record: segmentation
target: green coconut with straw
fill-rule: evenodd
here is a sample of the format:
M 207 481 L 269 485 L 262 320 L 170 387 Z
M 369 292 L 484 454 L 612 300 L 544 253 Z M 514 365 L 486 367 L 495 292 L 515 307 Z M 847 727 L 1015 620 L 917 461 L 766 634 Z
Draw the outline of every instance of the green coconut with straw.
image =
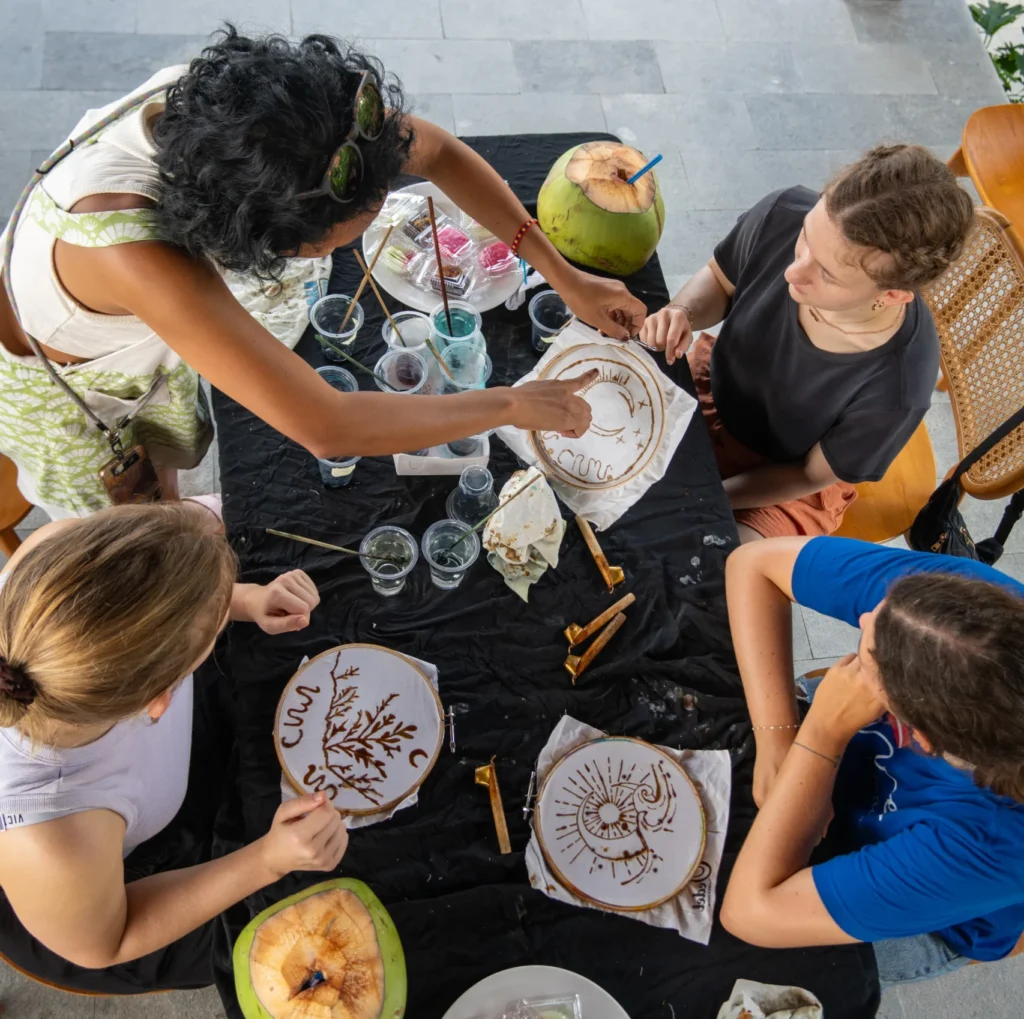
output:
M 644 155 L 630 146 L 610 141 L 594 141 L 577 146 L 563 154 L 553 166 L 538 195 L 537 216 L 542 230 L 565 257 L 579 264 L 620 276 L 628 276 L 642 268 L 652 256 L 660 240 L 664 224 L 664 203 L 655 172 L 649 171 L 635 177 L 647 164 Z

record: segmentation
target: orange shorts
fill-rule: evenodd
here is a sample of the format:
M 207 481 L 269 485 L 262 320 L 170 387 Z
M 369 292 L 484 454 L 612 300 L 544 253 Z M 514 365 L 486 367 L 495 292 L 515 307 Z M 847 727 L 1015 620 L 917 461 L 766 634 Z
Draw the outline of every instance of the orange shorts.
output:
M 839 481 L 816 493 L 776 505 L 735 511 L 736 523 L 745 524 L 764 537 L 803 535 L 808 536 L 827 535 L 837 531 L 847 507 L 858 497 L 853 485 Z M 715 337 L 703 332 L 693 343 L 687 356 L 702 414 L 709 431 L 716 459 L 722 478 L 726 479 L 770 462 L 764 457 L 748 449 L 727 432 L 720 419 L 712 397 L 710 383 L 710 359 Z

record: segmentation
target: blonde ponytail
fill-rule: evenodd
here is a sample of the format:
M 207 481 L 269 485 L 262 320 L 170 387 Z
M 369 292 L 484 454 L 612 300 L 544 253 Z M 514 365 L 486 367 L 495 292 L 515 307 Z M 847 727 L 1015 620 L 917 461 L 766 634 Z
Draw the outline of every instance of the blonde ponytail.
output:
M 224 537 L 210 534 L 201 516 L 178 503 L 112 507 L 67 527 L 33 548 L 10 570 L 0 595 L 0 728 L 16 727 L 35 742 L 55 723 L 86 725 L 116 722 L 135 715 L 184 676 L 215 637 L 229 606 L 238 563 Z

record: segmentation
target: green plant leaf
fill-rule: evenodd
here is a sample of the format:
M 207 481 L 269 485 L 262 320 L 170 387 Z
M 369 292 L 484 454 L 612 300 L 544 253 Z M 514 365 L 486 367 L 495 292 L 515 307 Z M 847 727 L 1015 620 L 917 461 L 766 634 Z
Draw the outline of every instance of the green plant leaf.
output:
M 970 10 L 975 22 L 990 39 L 1001 29 L 1014 23 L 1024 12 L 1024 5 L 1016 4 L 1011 5 L 1000 0 L 993 0 L 993 2 L 970 5 Z

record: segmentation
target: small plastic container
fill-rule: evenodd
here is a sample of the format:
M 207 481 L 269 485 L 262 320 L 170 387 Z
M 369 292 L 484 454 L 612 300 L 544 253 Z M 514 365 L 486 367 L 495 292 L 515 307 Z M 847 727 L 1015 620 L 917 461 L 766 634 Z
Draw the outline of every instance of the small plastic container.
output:
M 528 311 L 532 326 L 532 346 L 540 354 L 548 350 L 553 339 L 569 321 L 572 317 L 572 313 L 558 294 L 553 290 L 545 290 L 534 296 L 529 302 Z
M 422 288 L 440 295 L 443 284 L 449 298 L 461 299 L 471 290 L 472 280 L 469 271 L 457 262 L 446 259 L 441 262 L 440 274 L 435 260 L 427 258 L 424 262 L 419 278 L 419 283 Z
M 469 302 L 457 300 L 449 300 L 449 306 L 452 328 L 449 334 L 448 323 L 443 302 L 438 303 L 431 311 L 429 317 L 432 337 L 440 353 L 450 342 L 460 341 L 471 342 L 481 349 L 486 349 L 486 343 L 482 330 L 482 317 L 479 311 Z
M 421 267 L 420 263 L 423 257 L 423 253 L 399 243 L 392 242 L 383 250 L 378 263 L 399 277 L 413 277 Z
M 374 588 L 382 597 L 394 597 L 405 587 L 406 579 L 418 561 L 419 549 L 413 536 L 403 528 L 388 525 L 372 529 L 363 539 L 358 550 L 362 553 L 360 560 L 370 576 Z M 386 556 L 399 560 L 394 562 L 389 559 L 372 559 L 373 554 Z
M 409 218 L 403 228 L 403 233 L 421 248 L 425 250 L 433 250 L 433 234 L 431 228 L 429 213 L 424 202 L 423 212 Z M 435 222 L 439 235 L 444 228 L 457 226 L 452 219 L 435 207 Z
M 378 219 L 382 224 L 397 226 L 421 213 L 425 214 L 427 207 L 425 198 L 421 196 L 407 193 L 395 193 L 388 196 L 378 214 Z
M 444 519 L 429 526 L 422 539 L 421 546 L 423 555 L 428 564 L 433 584 L 443 590 L 454 589 L 461 583 L 469 569 L 476 561 L 480 552 L 480 542 L 477 533 L 469 533 L 466 525 L 456 520 Z
M 360 456 L 317 459 L 322 483 L 327 488 L 338 488 L 348 486 L 351 482 Z M 318 375 L 336 390 L 347 393 L 358 392 L 359 388 L 357 378 L 345 368 L 329 365 L 315 369 Z
M 453 224 L 450 224 L 438 229 L 438 245 L 443 256 L 454 259 L 458 259 L 466 253 L 471 242 L 469 237 Z
M 478 260 L 482 271 L 487 277 L 495 279 L 511 275 L 517 275 L 521 272 L 519 260 L 512 252 L 510 248 L 501 241 L 494 241 L 481 249 L 478 256 Z
M 444 376 L 445 393 L 456 393 L 485 388 L 492 371 L 492 365 L 489 356 L 471 343 L 460 341 L 449 345 L 440 355 L 448 370 Z
M 353 303 L 352 297 L 340 294 L 328 294 L 315 302 L 309 312 L 309 318 L 323 349 L 324 356 L 327 360 L 340 363 L 345 361 L 327 344 L 346 349 L 353 343 L 364 320 L 364 314 L 361 306 L 357 303 L 343 331 L 341 325 Z

